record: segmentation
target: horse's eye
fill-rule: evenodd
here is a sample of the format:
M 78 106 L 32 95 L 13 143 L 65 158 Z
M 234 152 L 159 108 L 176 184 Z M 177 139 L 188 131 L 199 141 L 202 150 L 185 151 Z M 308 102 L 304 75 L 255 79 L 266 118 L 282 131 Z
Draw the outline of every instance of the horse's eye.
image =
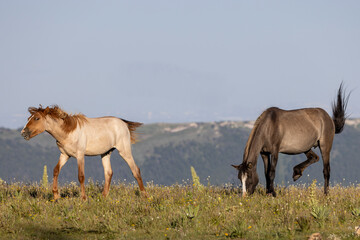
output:
M 35 116 L 35 121 L 37 121 L 41 118 L 36 117 Z

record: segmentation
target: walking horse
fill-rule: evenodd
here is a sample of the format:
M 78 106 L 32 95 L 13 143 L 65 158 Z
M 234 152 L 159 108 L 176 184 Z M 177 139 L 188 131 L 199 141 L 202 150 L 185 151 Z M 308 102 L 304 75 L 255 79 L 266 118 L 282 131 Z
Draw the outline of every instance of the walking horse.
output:
M 81 198 L 85 200 L 86 198 L 84 180 L 85 182 L 84 165 L 84 156 L 90 156 L 101 155 L 105 178 L 105 184 L 102 194 L 106 197 L 109 192 L 113 172 L 111 167 L 110 158 L 112 151 L 117 149 L 122 158 L 126 161 L 130 168 L 134 177 L 137 181 L 141 192 L 146 193 L 143 183 L 140 171 L 133 158 L 131 148 L 131 143 L 135 143 L 136 140 L 135 129 L 143 124 L 114 117 L 110 117 L 88 118 L 81 114 L 72 115 L 67 113 L 57 106 L 43 108 L 40 104 L 40 108 L 30 107 L 28 109 L 29 113 L 31 114 L 26 125 L 21 131 L 21 135 L 28 140 L 45 131 L 55 138 L 58 147 L 61 153 L 57 164 L 54 169 L 53 176 L 53 189 L 52 189 L 55 201 L 60 197 L 58 189 L 58 176 L 62 168 L 71 156 L 76 158 L 78 166 L 78 177 L 80 184 L 81 194 Z

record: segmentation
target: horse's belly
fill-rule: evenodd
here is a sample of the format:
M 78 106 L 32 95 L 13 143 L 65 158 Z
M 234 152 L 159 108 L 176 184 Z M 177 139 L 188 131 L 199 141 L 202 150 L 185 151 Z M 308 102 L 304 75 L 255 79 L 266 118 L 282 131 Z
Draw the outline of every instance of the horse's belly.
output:
M 87 148 L 85 152 L 85 155 L 90 156 L 94 156 L 103 154 L 107 152 L 113 148 L 113 147 L 109 145 L 105 147 L 97 147 Z
M 290 137 L 285 137 L 281 143 L 280 147 L 279 152 L 287 154 L 298 154 L 303 153 L 309 150 L 313 147 L 317 147 L 317 139 L 314 135 L 314 137 L 304 136 L 292 137 L 288 136 Z
M 108 135 L 106 136 L 99 136 L 88 139 L 86 147 L 85 155 L 99 155 L 105 153 L 114 147 L 115 144 L 113 138 Z
M 299 148 L 292 146 L 285 146 L 281 148 L 279 152 L 281 153 L 288 154 L 300 154 L 306 152 L 313 147 L 307 147 Z

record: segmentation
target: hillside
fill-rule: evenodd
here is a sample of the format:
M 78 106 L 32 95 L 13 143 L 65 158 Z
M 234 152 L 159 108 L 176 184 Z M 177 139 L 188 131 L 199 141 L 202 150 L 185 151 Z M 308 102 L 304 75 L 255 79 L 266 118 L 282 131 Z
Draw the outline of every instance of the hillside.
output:
M 134 158 L 140 168 L 145 182 L 152 181 L 156 184 L 169 185 L 186 181 L 191 178 L 190 171 L 190 166 L 194 166 L 202 182 L 206 185 L 209 179 L 210 183 L 219 185 L 226 183 L 239 184 L 236 172 L 230 165 L 241 163 L 244 148 L 252 126 L 250 122 L 214 122 L 210 123 L 162 124 L 148 124 L 138 129 L 140 142 L 133 146 Z M 47 133 L 42 134 L 29 141 L 25 141 L 19 134 L 20 130 L 12 130 L 0 128 L 0 178 L 9 182 L 18 181 L 30 182 L 41 180 L 44 165 L 48 165 L 48 174 L 51 182 L 52 170 L 58 160 L 59 152 L 54 139 Z M 359 170 L 360 140 L 360 119 L 348 121 L 343 133 L 335 136 L 331 159 L 331 183 L 357 183 Z M 305 155 L 290 156 L 286 155 L 280 155 L 276 175 L 276 183 L 286 185 L 292 182 L 292 167 L 305 160 Z M 134 181 L 130 171 L 126 164 L 115 151 L 112 155 L 112 165 L 114 172 L 113 180 L 130 182 Z M 103 181 L 103 170 L 100 156 L 96 157 L 87 157 L 85 164 L 85 174 L 87 179 L 91 178 L 96 181 Z M 322 169 L 322 160 L 305 170 L 303 177 L 299 179 L 299 183 L 309 182 L 316 178 L 319 182 L 323 182 Z M 60 182 L 77 181 L 77 171 L 76 160 L 71 158 L 62 170 L 59 178 Z M 263 163 L 259 156 L 258 163 L 258 171 L 262 184 L 264 184 Z

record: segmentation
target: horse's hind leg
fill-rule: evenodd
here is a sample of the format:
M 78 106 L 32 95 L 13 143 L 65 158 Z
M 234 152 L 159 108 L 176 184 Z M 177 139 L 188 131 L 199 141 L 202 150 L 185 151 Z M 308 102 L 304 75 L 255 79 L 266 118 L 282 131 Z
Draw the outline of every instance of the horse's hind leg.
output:
M 131 151 L 131 147 L 130 142 L 129 142 L 128 146 L 120 148 L 117 147 L 117 151 L 118 150 L 120 155 L 127 163 L 130 168 L 135 179 L 137 180 L 140 190 L 141 191 L 145 193 L 146 192 L 144 187 L 143 182 L 141 175 L 140 170 L 136 164 L 133 158 Z
M 293 168 L 293 180 L 295 181 L 299 179 L 302 175 L 303 171 L 309 166 L 314 163 L 318 162 L 319 160 L 319 156 L 316 154 L 310 149 L 310 150 L 304 153 L 307 157 L 307 160 L 297 165 Z
M 61 152 L 59 159 L 59 160 L 53 171 L 53 189 L 52 189 L 54 196 L 54 200 L 56 200 L 60 198 L 60 197 L 58 189 L 58 176 L 61 170 L 61 169 L 65 164 L 69 158 L 69 156 L 62 153 Z
M 320 150 L 322 155 L 323 163 L 324 169 L 323 167 L 324 181 L 324 194 L 328 194 L 329 185 L 330 173 L 330 154 L 331 146 L 320 145 Z
M 104 186 L 103 193 L 102 193 L 105 198 L 108 195 L 110 187 L 111 181 L 111 180 L 113 173 L 111 166 L 110 158 L 111 154 L 111 151 L 110 151 L 106 153 L 101 155 L 102 159 L 102 163 L 104 170 L 105 182 Z

